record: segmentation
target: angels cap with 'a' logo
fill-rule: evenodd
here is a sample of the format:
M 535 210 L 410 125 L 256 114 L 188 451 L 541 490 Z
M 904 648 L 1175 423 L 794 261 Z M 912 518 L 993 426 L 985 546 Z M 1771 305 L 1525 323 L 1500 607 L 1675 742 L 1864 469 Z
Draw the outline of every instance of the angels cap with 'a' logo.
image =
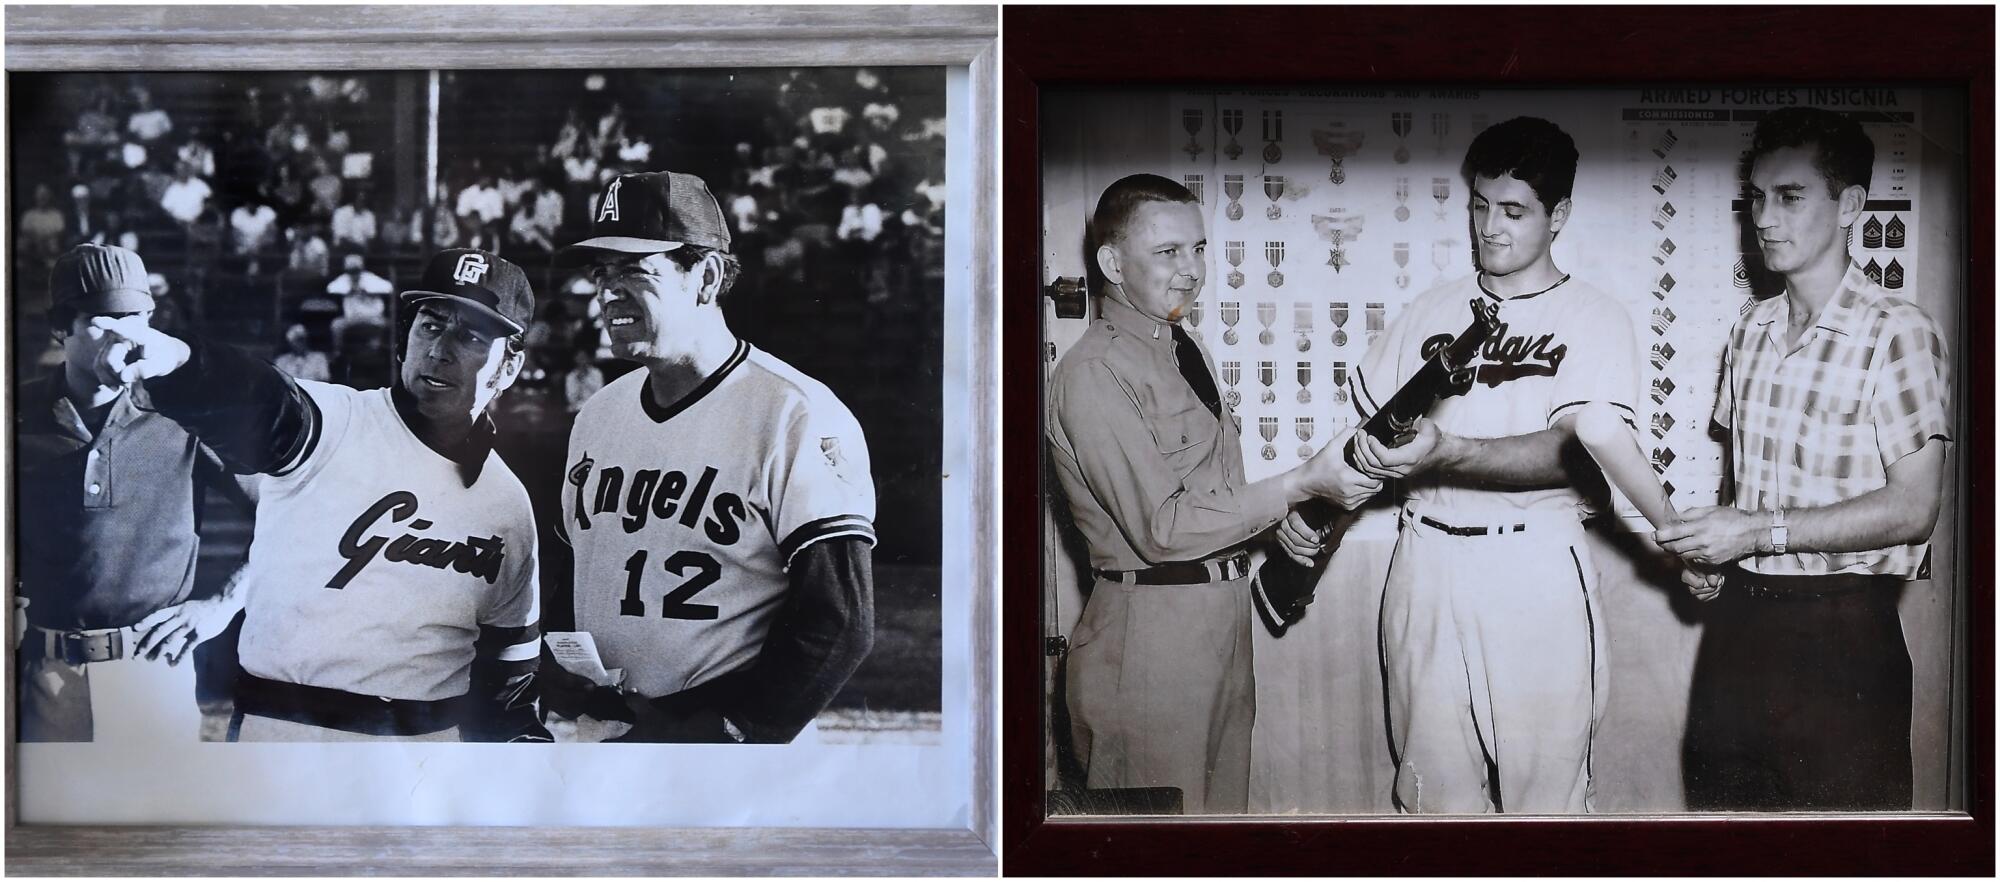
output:
M 731 235 L 720 206 L 704 181 L 695 175 L 672 172 L 647 172 L 620 175 L 605 186 L 593 217 L 591 237 L 559 250 L 554 257 L 557 266 L 575 266 L 605 253 L 635 255 L 662 253 L 691 245 L 726 251 L 731 248 Z
M 474 249 L 448 249 L 439 252 L 426 264 L 417 288 L 401 292 L 402 301 L 411 306 L 428 299 L 450 299 L 465 305 L 508 326 L 515 333 L 522 333 L 533 320 L 535 297 L 527 277 L 518 266 L 494 254 Z

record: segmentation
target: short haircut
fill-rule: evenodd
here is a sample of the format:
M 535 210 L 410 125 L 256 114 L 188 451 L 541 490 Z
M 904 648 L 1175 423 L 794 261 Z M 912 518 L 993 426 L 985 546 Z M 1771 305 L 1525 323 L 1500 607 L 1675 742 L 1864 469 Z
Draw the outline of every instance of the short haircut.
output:
M 1469 185 L 1481 177 L 1494 178 L 1509 175 L 1527 184 L 1548 211 L 1572 195 L 1579 155 L 1571 137 L 1549 120 L 1533 117 L 1516 117 L 1486 128 L 1475 137 L 1468 149 L 1461 171 Z
M 1814 166 L 1827 184 L 1829 196 L 1837 198 L 1840 192 L 1850 186 L 1859 186 L 1866 190 L 1871 182 L 1875 148 L 1859 123 L 1846 115 L 1815 107 L 1787 107 L 1767 113 L 1755 127 L 1745 169 L 1746 174 L 1757 159 L 1782 149 L 1814 147 Z
M 407 342 L 416 320 L 426 306 L 443 307 L 435 302 L 439 298 L 428 298 L 419 301 L 400 311 L 397 323 L 396 335 L 392 342 L 392 351 L 397 361 L 407 358 Z M 525 332 L 507 333 L 507 329 L 496 321 L 494 325 L 499 332 L 494 338 L 506 340 L 505 354 L 510 357 L 526 351 Z
M 723 271 L 720 288 L 717 295 L 718 300 L 732 288 L 740 273 L 740 265 L 736 257 L 727 251 L 697 245 L 685 245 L 664 254 L 684 272 L 690 271 L 711 253 L 722 257 Z
M 1164 177 L 1151 174 L 1134 174 L 1115 181 L 1101 194 L 1091 221 L 1091 231 L 1098 244 L 1108 244 L 1122 239 L 1126 227 L 1142 205 L 1149 203 L 1198 204 L 1199 200 L 1183 185 Z

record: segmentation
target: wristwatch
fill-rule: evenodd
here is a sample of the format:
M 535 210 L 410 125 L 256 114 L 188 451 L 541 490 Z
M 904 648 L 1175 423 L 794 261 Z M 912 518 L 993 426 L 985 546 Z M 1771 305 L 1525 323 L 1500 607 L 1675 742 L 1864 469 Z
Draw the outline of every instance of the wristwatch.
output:
M 1781 555 L 1787 553 L 1789 533 L 1785 509 L 1779 508 L 1774 511 L 1770 527 L 1770 543 L 1772 547 L 1772 553 Z

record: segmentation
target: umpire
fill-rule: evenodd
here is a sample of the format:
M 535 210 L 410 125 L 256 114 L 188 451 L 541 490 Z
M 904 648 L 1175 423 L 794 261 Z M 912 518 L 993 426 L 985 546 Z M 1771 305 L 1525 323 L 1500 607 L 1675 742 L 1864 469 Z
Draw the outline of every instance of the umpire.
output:
M 1186 188 L 1162 177 L 1145 173 L 1120 179 L 1102 193 L 1093 218 L 1097 260 L 1107 281 L 1098 318 L 1055 368 L 1049 384 L 1045 429 L 1050 458 L 1086 543 L 1096 579 L 1073 637 L 1067 679 L 1074 745 L 1090 788 L 1178 787 L 1187 813 L 1240 813 L 1247 809 L 1250 734 L 1254 711 L 1247 542 L 1282 520 L 1290 506 L 1319 495 L 1352 506 L 1377 491 L 1380 485 L 1340 463 L 1341 438 L 1291 472 L 1252 483 L 1245 479 L 1237 417 L 1221 402 L 1207 356 L 1178 322 L 1200 291 L 1207 273 L 1206 240 L 1199 202 Z

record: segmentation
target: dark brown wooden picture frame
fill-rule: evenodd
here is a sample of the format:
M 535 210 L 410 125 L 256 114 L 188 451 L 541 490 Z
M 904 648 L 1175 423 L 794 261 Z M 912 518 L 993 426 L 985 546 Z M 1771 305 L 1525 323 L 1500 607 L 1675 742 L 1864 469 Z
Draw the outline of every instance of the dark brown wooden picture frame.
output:
M 968 273 L 963 360 L 968 367 L 963 418 L 952 430 L 980 440 L 998 436 L 998 395 L 991 369 L 998 344 L 996 239 L 997 11 L 991 4 L 952 7 L 645 6 L 231 6 L 13 7 L 6 11 L 7 70 L 63 71 L 665 67 L 935 65 L 966 75 L 964 146 L 970 153 L 962 214 L 967 243 L 955 272 Z M 996 669 L 997 453 L 991 444 L 969 443 L 969 536 L 968 567 L 955 590 L 967 591 L 968 622 L 947 624 L 966 645 L 970 685 L 968 731 L 971 804 L 963 826 L 928 829 L 751 828 L 145 827 L 19 825 L 15 788 L 6 789 L 6 862 L 11 874 L 42 876 L 109 875 L 896 875 L 992 876 L 997 870 Z M 9 778 L 17 760 L 12 736 L 6 739 Z
M 1991 421 L 1975 420 L 1965 440 L 1965 507 L 1968 653 L 1964 814 L 1871 816 L 1861 815 L 1425 819 L 1380 817 L 1249 820 L 1050 819 L 1046 813 L 1042 601 L 1035 574 L 1043 571 L 1042 500 L 1031 476 L 1041 474 L 1042 301 L 1039 97 L 1043 89 L 1072 85 L 1478 84 L 1492 86 L 1580 86 L 1649 83 L 1845 81 L 1961 89 L 1966 96 L 1968 140 L 1967 335 L 1975 343 L 1992 340 L 1994 13 L 1990 7 L 1066 7 L 1008 6 L 1003 12 L 1004 172 L 1008 185 L 1003 204 L 1005 470 L 1013 487 L 1002 504 L 1004 567 L 1011 576 L 1002 611 L 1004 727 L 1003 859 L 1009 875 L 1082 874 L 1787 874 L 1993 874 L 1993 755 L 1993 580 L 1992 497 Z M 1992 399 L 1992 346 L 1966 346 L 1961 410 Z

